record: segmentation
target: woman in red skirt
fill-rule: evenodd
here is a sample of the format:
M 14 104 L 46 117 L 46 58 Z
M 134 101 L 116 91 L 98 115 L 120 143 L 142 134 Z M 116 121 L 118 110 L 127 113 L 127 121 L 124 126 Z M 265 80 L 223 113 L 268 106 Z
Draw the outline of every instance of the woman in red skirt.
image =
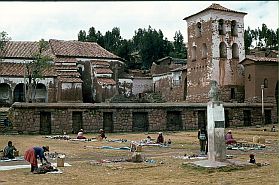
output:
M 44 152 L 49 151 L 49 146 L 44 146 L 42 147 L 33 147 L 29 149 L 25 152 L 24 159 L 30 163 L 31 165 L 31 172 L 33 172 L 38 168 L 38 164 L 37 159 L 38 159 L 38 157 L 43 165 L 43 161 L 44 159 L 46 163 L 49 163 L 44 154 Z

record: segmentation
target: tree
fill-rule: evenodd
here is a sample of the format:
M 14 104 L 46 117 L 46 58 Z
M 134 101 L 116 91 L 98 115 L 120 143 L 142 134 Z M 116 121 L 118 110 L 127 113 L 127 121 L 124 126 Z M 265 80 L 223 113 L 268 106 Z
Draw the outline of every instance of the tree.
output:
M 26 101 L 30 102 L 34 102 L 35 101 L 36 91 L 37 85 L 40 80 L 44 78 L 43 75 L 43 71 L 51 66 L 51 61 L 52 59 L 44 53 L 48 48 L 49 46 L 48 42 L 43 39 L 42 38 L 39 42 L 39 48 L 38 52 L 34 53 L 33 56 L 33 60 L 30 62 L 26 64 L 27 78 L 28 79 L 27 86 L 28 87 L 27 92 L 27 96 Z
M 0 32 L 0 61 L 5 55 L 5 46 L 8 41 L 11 40 L 11 39 L 5 31 L 1 31 L 3 32 Z
M 111 32 L 109 31 L 106 32 L 103 38 L 104 40 L 104 48 L 113 53 L 117 54 L 118 52 L 118 47 L 120 46 L 121 42 L 120 29 L 118 27 L 114 27 Z
M 84 43 L 87 39 L 86 32 L 84 30 L 80 30 L 80 32 L 78 34 L 78 41 L 83 41 Z
M 164 41 L 164 37 L 162 32 L 160 29 L 158 32 L 154 29 L 152 29 L 150 25 L 147 30 L 145 29 L 139 29 L 135 32 L 135 36 L 133 37 L 134 51 L 139 52 L 140 57 L 142 60 L 142 69 L 149 69 L 154 61 L 158 60 L 159 59 L 168 55 L 169 54 L 164 52 L 165 50 L 164 46 L 166 46 L 166 41 Z
M 97 40 L 96 31 L 94 27 L 93 27 L 89 28 L 89 29 L 86 41 L 91 42 L 97 42 Z
M 253 39 L 253 37 L 251 33 L 250 27 L 248 27 L 248 29 L 244 31 L 244 41 L 245 49 L 245 53 L 248 54 L 250 53 L 250 49 Z
M 183 36 L 180 31 L 176 31 L 175 33 L 173 45 L 174 45 L 174 51 L 170 53 L 170 56 L 178 58 L 185 58 L 187 57 L 187 53 L 185 43 L 184 45 L 184 40 Z

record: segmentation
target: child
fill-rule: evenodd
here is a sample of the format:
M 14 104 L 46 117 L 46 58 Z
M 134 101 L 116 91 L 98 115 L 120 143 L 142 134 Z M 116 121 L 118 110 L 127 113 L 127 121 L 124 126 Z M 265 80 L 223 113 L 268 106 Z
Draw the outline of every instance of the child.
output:
M 249 163 L 251 163 L 255 164 L 256 162 L 255 157 L 254 159 L 254 154 L 250 154 L 250 159 Z

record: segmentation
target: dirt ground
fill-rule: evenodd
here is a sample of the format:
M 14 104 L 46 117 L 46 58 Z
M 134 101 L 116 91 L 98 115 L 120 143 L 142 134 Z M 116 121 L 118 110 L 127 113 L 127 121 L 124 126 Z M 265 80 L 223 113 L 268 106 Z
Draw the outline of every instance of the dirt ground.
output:
M 165 139 L 171 139 L 172 143 L 170 147 L 148 146 L 144 146 L 141 153 L 146 161 L 141 163 L 123 162 L 117 162 L 97 164 L 92 163 L 92 161 L 109 160 L 124 160 L 130 158 L 132 154 L 129 150 L 121 150 L 101 149 L 96 147 L 105 146 L 121 147 L 130 146 L 130 140 L 139 141 L 146 138 L 148 135 L 155 139 L 158 133 L 107 133 L 108 139 L 127 139 L 128 142 L 119 143 L 103 141 L 87 142 L 51 139 L 38 135 L 0 135 L 0 147 L 3 148 L 10 139 L 14 145 L 20 152 L 21 157 L 27 149 L 32 146 L 50 145 L 50 153 L 54 152 L 66 154 L 65 162 L 73 166 L 68 167 L 59 167 L 64 172 L 61 174 L 32 174 L 29 168 L 4 171 L 0 171 L 0 185 L 11 184 L 37 184 L 37 185 L 50 184 L 56 185 L 63 184 L 96 184 L 100 185 L 105 184 L 109 184 L 126 185 L 130 184 L 151 185 L 155 184 L 168 185 L 172 184 L 181 185 L 183 184 L 206 185 L 212 184 L 217 185 L 253 185 L 257 184 L 274 185 L 279 184 L 278 169 L 278 132 L 270 132 L 270 126 L 259 128 L 253 127 L 247 128 L 231 128 L 232 132 L 237 141 L 241 141 L 252 142 L 254 136 L 261 136 L 265 138 L 266 142 L 266 148 L 262 150 L 252 150 L 248 151 L 232 150 L 227 150 L 227 155 L 233 155 L 233 159 L 243 162 L 249 161 L 249 154 L 254 152 L 257 163 L 266 163 L 270 165 L 260 166 L 254 165 L 248 168 L 220 170 L 206 170 L 185 165 L 182 163 L 196 161 L 193 159 L 183 159 L 173 157 L 196 154 L 199 154 L 199 143 L 197 137 L 197 131 L 179 132 L 163 132 Z M 20 164 L 29 164 L 24 161 L 15 161 L 11 162 L 0 162 L 0 166 Z M 94 134 L 84 134 L 88 138 L 97 137 Z M 262 131 L 265 127 L 268 131 Z M 76 135 L 70 135 L 73 139 Z M 56 162 L 54 159 L 49 161 Z

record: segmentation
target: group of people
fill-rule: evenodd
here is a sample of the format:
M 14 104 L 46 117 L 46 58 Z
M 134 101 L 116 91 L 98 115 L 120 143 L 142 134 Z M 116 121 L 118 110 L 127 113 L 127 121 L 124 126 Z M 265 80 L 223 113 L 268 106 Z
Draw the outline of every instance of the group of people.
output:
M 25 153 L 24 158 L 24 159 L 30 163 L 31 165 L 31 172 L 35 172 L 38 167 L 38 164 L 37 159 L 41 159 L 40 160 L 43 165 L 45 160 L 45 163 L 50 164 L 50 163 L 46 158 L 44 154 L 45 152 L 49 151 L 49 146 L 45 146 L 39 147 L 40 146 L 37 146 L 29 148 Z M 17 151 L 18 151 L 13 144 L 12 141 L 8 141 L 8 145 L 4 148 L 3 153 L 4 154 L 3 156 L 4 158 L 13 159 L 15 158 L 14 152 Z
M 162 132 L 159 132 L 156 142 L 158 144 L 171 144 L 172 143 L 170 139 L 166 142 L 165 140 Z M 147 138 L 150 139 L 152 138 Z M 150 137 L 149 135 L 148 137 Z
M 49 152 L 49 146 L 44 146 L 40 147 L 36 146 L 30 148 L 25 152 L 24 159 L 30 163 L 31 165 L 31 172 L 34 172 L 38 167 L 38 163 L 37 159 L 39 159 L 40 160 L 42 164 L 50 164 L 50 163 L 46 158 L 44 154 L 45 152 Z M 198 132 L 198 137 L 200 144 L 200 149 L 201 153 L 206 154 L 207 154 L 208 150 L 208 146 L 207 142 L 208 140 L 207 136 L 207 132 L 205 128 L 201 128 Z M 9 141 L 7 146 L 5 147 L 3 151 L 4 155 L 4 158 L 14 159 L 15 157 L 13 152 L 18 150 L 13 146 L 12 141 Z M 232 144 L 236 143 L 236 141 L 233 137 L 230 129 L 225 136 L 225 140 L 226 144 Z M 171 140 L 170 139 L 166 142 L 165 140 L 162 132 L 159 132 L 159 134 L 157 138 L 156 143 L 161 144 L 167 144 L 165 143 L 171 144 Z M 77 139 L 87 139 L 84 135 L 83 129 L 80 129 L 80 130 L 77 135 Z M 99 136 L 102 140 L 107 138 L 103 129 L 99 129 Z M 251 154 L 250 157 L 250 163 L 255 163 L 255 159 L 253 154 Z M 150 140 L 152 139 L 149 135 L 146 139 Z
M 77 135 L 77 139 L 86 139 L 86 137 L 84 135 L 84 130 L 82 129 L 80 129 Z M 106 139 L 107 138 L 105 134 L 105 131 L 102 129 L 99 130 L 99 134 L 98 139 L 99 137 L 102 141 L 102 139 Z
M 198 137 L 200 144 L 200 150 L 202 154 L 207 154 L 208 150 L 208 140 L 207 136 L 208 138 L 207 132 L 205 128 L 200 128 L 202 129 L 199 129 L 198 133 Z M 225 135 L 225 143 L 228 144 L 235 144 L 237 143 L 235 139 L 233 137 L 232 132 L 230 129 Z

